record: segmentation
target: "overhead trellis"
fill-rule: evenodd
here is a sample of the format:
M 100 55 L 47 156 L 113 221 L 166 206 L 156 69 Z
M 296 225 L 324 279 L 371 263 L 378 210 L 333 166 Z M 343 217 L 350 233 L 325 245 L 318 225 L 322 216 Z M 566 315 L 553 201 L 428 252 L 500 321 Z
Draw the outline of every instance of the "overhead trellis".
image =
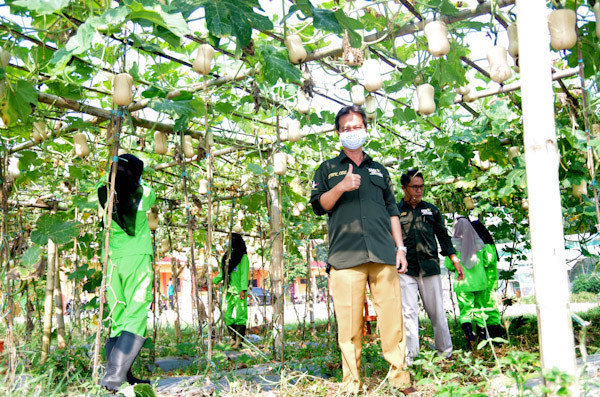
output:
M 283 252 L 290 257 L 291 274 L 306 274 L 305 238 L 324 238 L 321 221 L 298 210 L 307 203 L 311 177 L 319 163 L 339 151 L 331 125 L 338 108 L 357 99 L 350 92 L 363 92 L 372 132 L 366 150 L 391 168 L 394 182 L 407 167 L 421 167 L 432 182 L 431 198 L 448 213 L 468 211 L 464 203 L 473 202 L 472 216 L 493 215 L 511 227 L 496 226 L 494 232 L 498 240 L 515 238 L 513 225 L 517 225 L 519 239 L 527 235 L 527 189 L 519 71 L 506 31 L 519 20 L 515 0 L 469 1 L 432 0 L 376 2 L 341 1 L 320 3 L 303 0 L 266 5 L 255 0 L 135 0 L 91 2 L 76 0 L 8 0 L 0 9 L 0 95 L 2 170 L 3 239 L 26 238 L 25 228 L 41 230 L 39 214 L 51 210 L 54 224 L 76 222 L 77 228 L 64 228 L 77 238 L 76 248 L 67 244 L 57 249 L 64 255 L 74 248 L 93 259 L 100 244 L 94 230 L 94 183 L 109 168 L 111 143 L 104 138 L 117 109 L 111 101 L 113 77 L 126 72 L 133 78 L 133 102 L 122 109 L 121 147 L 146 161 L 148 177 L 157 191 L 161 224 L 156 234 L 206 249 L 206 259 L 220 255 L 216 248 L 229 232 L 234 201 L 247 216 L 239 221 L 242 234 L 260 239 L 260 256 L 270 260 L 277 298 L 283 293 Z M 600 220 L 597 207 L 598 109 L 597 69 L 600 64 L 593 1 L 547 1 L 547 13 L 556 7 L 576 11 L 576 46 L 552 52 L 555 112 L 565 233 L 595 233 Z M 26 252 L 9 252 L 5 241 L 2 253 L 4 273 L 16 268 L 22 274 L 29 273 L 42 252 L 33 241 Z M 435 57 L 423 29 L 432 22 L 443 22 L 448 32 L 448 53 Z M 484 54 L 492 45 L 504 45 L 512 56 L 502 71 L 506 78 L 499 83 Z M 199 45 L 211 45 L 217 55 L 206 78 L 193 71 Z M 283 357 L 282 312 L 277 312 L 274 352 Z M 383 72 L 379 87 L 369 93 L 371 73 L 364 73 L 367 62 Z M 83 133 L 91 153 L 86 156 L 77 155 L 74 133 Z M 275 178 L 275 154 L 287 154 L 288 164 Z M 155 132 L 166 133 L 163 153 L 156 153 Z M 12 298 L 4 300 L 3 317 L 11 323 Z M 197 270 L 201 285 L 212 274 L 208 266 Z M 185 137 L 191 137 L 193 156 L 183 156 Z M 414 97 L 417 92 L 434 93 L 426 105 Z M 34 136 L 33 121 L 45 123 L 47 131 Z M 291 37 L 302 54 L 291 59 Z M 3 293 L 11 298 L 12 281 L 5 281 Z M 209 182 L 207 191 L 198 190 L 201 179 Z M 15 215 L 25 208 L 24 221 Z M 186 189 L 180 188 L 183 171 Z

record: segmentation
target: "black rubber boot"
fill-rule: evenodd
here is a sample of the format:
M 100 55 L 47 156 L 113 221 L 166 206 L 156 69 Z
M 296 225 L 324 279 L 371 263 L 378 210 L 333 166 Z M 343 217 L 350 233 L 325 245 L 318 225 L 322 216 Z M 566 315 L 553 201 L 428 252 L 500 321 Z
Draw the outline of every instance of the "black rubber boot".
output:
M 150 380 L 140 379 L 133 375 L 130 368 L 127 373 L 127 382 L 132 385 L 139 384 L 151 384 Z M 119 337 L 111 337 L 106 339 L 105 348 L 107 361 L 113 348 L 115 344 Z
M 488 339 L 488 335 L 485 328 L 483 327 L 477 326 L 476 329 L 477 334 L 477 338 L 480 340 L 484 340 Z
M 240 341 L 240 347 L 242 343 L 243 343 L 246 331 L 246 325 L 238 325 L 238 329 Z
M 231 344 L 232 348 L 235 344 L 236 342 L 236 334 L 237 336 L 236 329 L 236 325 L 233 324 L 226 327 L 231 338 L 230 346 Z
M 488 325 L 488 329 L 491 338 L 501 337 L 499 338 L 506 338 L 506 334 L 505 330 L 502 326 L 498 324 L 499 325 Z
M 123 383 L 127 382 L 127 374 L 145 342 L 145 338 L 127 331 L 123 331 L 117 339 L 108 355 L 106 373 L 100 382 L 101 386 L 112 392 L 117 392 Z
M 462 323 L 461 325 L 464 333 L 467 340 L 471 346 L 475 343 L 476 339 L 474 333 L 473 335 L 472 324 L 470 323 Z
M 234 343 L 232 346 L 233 349 L 237 349 L 241 346 L 242 340 L 241 334 L 245 331 L 241 329 L 241 325 L 234 324 L 234 325 L 230 326 L 234 329 L 235 336 L 234 337 Z

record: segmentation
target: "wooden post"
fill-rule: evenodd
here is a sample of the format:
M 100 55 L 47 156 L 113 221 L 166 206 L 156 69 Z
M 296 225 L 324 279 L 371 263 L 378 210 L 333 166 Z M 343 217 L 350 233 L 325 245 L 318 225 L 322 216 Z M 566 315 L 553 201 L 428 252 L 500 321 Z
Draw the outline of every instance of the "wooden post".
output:
M 522 96 L 525 152 L 529 207 L 529 216 L 532 252 L 534 281 L 537 305 L 539 336 L 542 369 L 556 368 L 576 377 L 576 367 L 573 332 L 569 304 L 569 286 L 564 254 L 564 242 L 558 171 L 559 167 L 559 155 L 555 131 L 554 110 L 554 97 L 552 89 L 546 0 L 528 0 L 517 2 L 520 66 L 522 85 Z M 574 392 L 577 383 L 576 379 L 571 387 Z
M 58 249 L 57 248 L 55 253 L 54 278 L 54 287 L 53 291 L 54 299 L 55 314 L 57 323 L 57 346 L 60 350 L 66 348 L 66 343 L 65 326 L 63 312 L 63 305 L 62 292 L 60 278 L 60 264 L 59 260 Z
M 55 244 L 52 240 L 48 240 L 48 255 L 46 279 L 46 284 L 44 306 L 44 313 L 43 330 L 40 363 L 45 363 L 48 357 L 49 349 L 51 338 L 53 303 L 53 298 L 55 277 L 56 253 L 57 248 Z
M 280 183 L 278 177 L 272 177 L 268 184 L 270 200 L 271 260 L 270 264 L 272 288 L 272 297 L 271 301 L 273 312 L 273 348 L 275 358 L 283 361 L 284 357 L 284 307 L 283 284 L 283 244 L 282 223 L 280 203 L 281 203 L 280 192 Z
M 213 158 L 211 133 L 209 129 L 209 125 L 208 116 L 209 118 L 208 105 L 210 98 L 208 88 L 207 76 L 204 76 L 203 86 L 205 101 L 205 138 L 206 162 L 208 189 L 207 196 L 207 223 L 206 246 L 206 272 L 205 270 L 208 296 L 207 341 L 207 353 L 208 363 L 212 360 L 213 313 L 214 311 L 212 273 L 212 268 L 210 259 L 213 255 L 212 240 L 212 190 L 213 186 L 212 181 L 212 164 Z
M 314 290 L 315 282 L 311 267 L 311 242 L 308 238 L 307 247 L 307 269 L 306 298 L 308 301 L 308 306 L 310 322 L 312 330 L 313 331 L 315 330 L 315 326 L 314 305 L 315 301 L 314 296 Z
M 111 122 L 111 127 L 107 129 L 107 141 L 112 141 L 112 148 L 109 162 L 110 170 L 107 202 L 105 208 L 104 242 L 103 245 L 104 250 L 103 255 L 102 280 L 99 292 L 99 311 L 94 344 L 93 367 L 93 379 L 98 377 L 100 346 L 100 341 L 102 330 L 103 315 L 107 272 L 109 257 L 110 231 L 112 223 L 112 214 L 114 202 L 115 183 L 116 179 L 118 160 L 114 161 L 118 157 L 119 137 L 121 131 L 122 115 L 123 107 L 119 107 L 116 115 L 113 115 Z
M 5 275 L 10 271 L 10 248 L 8 238 L 8 198 L 11 194 L 13 183 L 7 180 L 7 171 L 9 158 L 6 153 L 1 159 L 0 168 L 0 205 L 2 212 L 2 217 L 0 223 L 0 265 L 3 269 Z M 4 288 L 3 292 L 5 297 L 7 310 L 4 318 L 6 323 L 6 349 L 8 353 L 9 360 L 8 365 L 8 378 L 11 382 L 14 379 L 17 365 L 17 359 L 15 335 L 13 323 L 14 319 L 14 311 L 15 307 L 12 289 L 12 281 L 7 277 L 5 277 L 3 286 Z
M 171 265 L 173 289 L 174 294 L 173 297 L 173 310 L 175 310 L 176 315 L 174 325 L 174 330 L 175 336 L 177 343 L 181 343 L 180 320 L 179 302 L 177 286 L 178 284 L 179 268 L 176 263 L 172 251 L 171 252 Z M 169 240 L 171 240 L 170 233 L 169 235 Z

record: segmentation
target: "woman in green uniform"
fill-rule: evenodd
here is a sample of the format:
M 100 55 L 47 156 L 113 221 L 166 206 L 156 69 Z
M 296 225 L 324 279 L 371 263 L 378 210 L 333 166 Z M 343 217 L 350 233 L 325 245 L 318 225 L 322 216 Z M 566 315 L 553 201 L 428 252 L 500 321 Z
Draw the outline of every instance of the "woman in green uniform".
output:
M 452 242 L 461 261 L 464 272 L 464 280 L 454 280 L 454 288 L 457 298 L 460 315 L 459 320 L 466 338 L 472 347 L 476 340 L 473 330 L 473 324 L 482 328 L 487 321 L 487 316 L 485 311 L 488 287 L 485 268 L 495 259 L 494 249 L 485 245 L 467 218 L 461 217 L 456 220 Z M 449 270 L 454 271 L 454 265 L 447 257 L 444 264 Z
M 499 312 L 496 307 L 496 302 L 492 294 L 498 287 L 498 276 L 497 267 L 498 255 L 493 238 L 485 226 L 478 220 L 473 220 L 471 224 L 483 242 L 490 258 L 485 267 L 487 283 L 486 295 L 483 306 L 487 317 L 486 325 L 489 336 L 493 338 L 498 337 L 505 337 L 506 333 L 501 324 L 501 317 Z M 480 338 L 487 337 L 485 327 L 478 325 L 477 333 Z
M 152 283 L 153 279 L 152 262 L 153 251 L 151 235 L 148 225 L 146 214 L 155 201 L 155 194 L 151 187 L 140 180 L 145 163 L 131 154 L 124 154 L 118 158 L 109 248 L 109 260 L 107 272 L 107 289 L 105 294 L 112 321 L 110 335 L 105 344 L 107 363 L 106 373 L 100 384 L 110 391 L 117 392 L 123 383 L 151 383 L 148 381 L 135 378 L 131 373 L 131 367 L 145 341 L 148 309 L 152 299 Z M 97 186 L 99 202 L 105 209 L 108 198 L 109 187 L 107 182 L 109 175 L 105 175 Z
M 231 250 L 224 255 L 221 262 L 221 271 L 212 281 L 216 285 L 224 281 L 225 296 L 223 306 L 224 318 L 224 322 L 234 339 L 233 348 L 238 348 L 241 344 L 243 335 L 245 334 L 248 314 L 247 303 L 247 294 L 249 274 L 249 264 L 246 246 L 240 234 L 236 233 L 232 233 L 231 240 Z

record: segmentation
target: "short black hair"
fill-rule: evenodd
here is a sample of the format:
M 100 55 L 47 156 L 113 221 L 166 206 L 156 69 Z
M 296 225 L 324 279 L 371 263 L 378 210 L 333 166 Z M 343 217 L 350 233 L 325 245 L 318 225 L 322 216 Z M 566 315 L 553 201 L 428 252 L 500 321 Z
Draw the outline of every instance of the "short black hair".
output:
M 424 179 L 423 175 L 419 169 L 409 169 L 408 171 L 401 176 L 401 185 L 405 187 L 410 183 L 411 178 L 415 177 L 419 177 L 423 179 L 424 181 Z
M 356 105 L 349 105 L 351 106 L 346 106 L 341 109 L 340 110 L 337 114 L 335 118 L 335 131 L 339 131 L 340 126 L 339 125 L 339 119 L 343 116 L 352 112 L 361 115 L 365 129 L 367 126 L 367 117 L 365 111 L 360 106 Z

